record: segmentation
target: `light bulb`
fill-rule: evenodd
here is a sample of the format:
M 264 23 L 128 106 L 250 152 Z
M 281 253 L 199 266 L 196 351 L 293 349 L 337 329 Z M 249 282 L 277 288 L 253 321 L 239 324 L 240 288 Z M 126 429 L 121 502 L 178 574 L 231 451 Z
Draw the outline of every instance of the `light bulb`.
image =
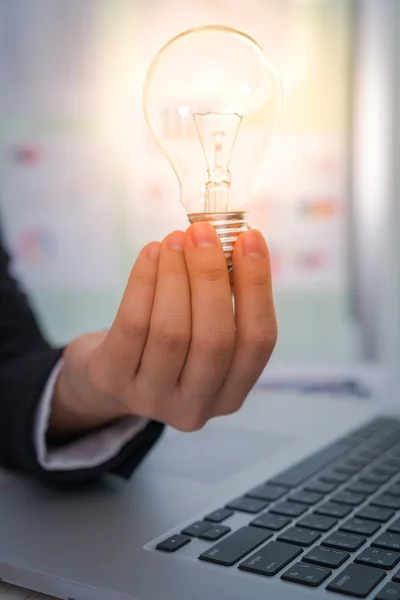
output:
M 184 32 L 171 40 L 159 51 L 149 68 L 144 85 L 144 110 L 149 129 L 174 170 L 179 182 L 181 202 L 185 208 L 191 223 L 201 220 L 210 222 L 215 228 L 221 240 L 228 266 L 231 267 L 233 245 L 240 233 L 248 229 L 248 211 L 251 200 L 252 183 L 270 135 L 278 120 L 281 108 L 282 92 L 280 80 L 273 64 L 256 41 L 240 31 L 222 26 L 202 26 Z

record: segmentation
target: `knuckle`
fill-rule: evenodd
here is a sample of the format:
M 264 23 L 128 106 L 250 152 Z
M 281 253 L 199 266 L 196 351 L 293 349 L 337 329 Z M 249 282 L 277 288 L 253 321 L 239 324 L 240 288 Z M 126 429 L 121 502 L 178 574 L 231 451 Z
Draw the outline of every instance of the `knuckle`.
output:
M 180 329 L 178 329 L 172 326 L 165 327 L 159 328 L 156 335 L 158 343 L 165 349 L 172 352 L 186 350 L 190 342 L 190 332 Z
M 229 404 L 220 409 L 219 414 L 219 416 L 228 416 L 234 414 L 239 411 L 243 404 L 245 400 L 245 397 L 241 398 L 241 399 Z
M 267 335 L 273 350 L 275 347 L 277 343 L 278 339 L 278 326 L 276 318 L 274 318 L 272 322 L 268 325 L 267 330 Z
M 204 427 L 208 420 L 209 419 L 199 412 L 197 413 L 195 412 L 191 415 L 186 415 L 185 417 L 181 417 L 174 426 L 174 427 L 180 431 L 188 433 L 198 431 Z
M 135 340 L 144 338 L 148 336 L 150 325 L 149 321 L 145 315 L 136 314 L 134 315 L 123 313 L 119 317 L 119 324 L 121 328 L 123 335 L 129 339 Z
M 169 265 L 169 269 L 170 271 L 177 279 L 182 280 L 182 279 L 187 280 L 188 278 L 188 274 L 187 269 L 185 263 L 175 261 L 173 264 Z
M 123 384 L 122 380 L 114 375 L 112 368 L 110 369 L 109 365 L 103 361 L 90 360 L 87 369 L 87 379 L 91 388 L 101 395 L 108 397 L 122 397 Z M 102 368 L 98 368 L 100 363 Z
M 240 381 L 236 381 L 234 389 L 230 388 L 225 390 L 220 399 L 218 406 L 218 416 L 226 416 L 231 415 L 239 411 L 243 405 L 251 389 L 246 382 Z
M 131 281 L 135 282 L 145 287 L 154 287 L 155 285 L 156 280 L 154 274 L 144 271 L 139 271 L 134 269 L 131 274 Z
M 256 287 L 264 287 L 270 284 L 270 277 L 269 272 L 265 269 L 254 269 L 249 271 L 248 279 L 249 285 Z
M 88 369 L 88 381 L 91 387 L 97 391 L 101 394 L 111 395 L 114 391 L 114 385 L 111 385 L 111 381 L 109 377 L 102 372 L 99 372 L 98 368 L 93 368 L 91 364 L 89 364 Z
M 227 272 L 226 268 L 219 267 L 211 265 L 204 265 L 199 268 L 198 276 L 205 281 L 220 281 L 227 277 Z
M 109 377 L 107 373 L 101 373 L 97 372 L 93 369 L 90 369 L 88 376 L 88 380 L 92 388 L 93 389 L 102 396 L 116 398 L 114 397 L 123 398 L 124 389 L 122 383 L 123 382 L 117 382 L 113 377 Z
M 246 344 L 256 355 L 261 356 L 269 357 L 272 353 L 276 345 L 278 338 L 278 330 L 276 320 L 273 321 L 259 327 L 254 331 L 248 333 Z
M 220 330 L 211 332 L 205 337 L 201 338 L 198 342 L 198 346 L 202 353 L 213 356 L 217 356 L 221 354 L 224 354 L 233 350 L 235 339 L 235 335 L 234 330 Z

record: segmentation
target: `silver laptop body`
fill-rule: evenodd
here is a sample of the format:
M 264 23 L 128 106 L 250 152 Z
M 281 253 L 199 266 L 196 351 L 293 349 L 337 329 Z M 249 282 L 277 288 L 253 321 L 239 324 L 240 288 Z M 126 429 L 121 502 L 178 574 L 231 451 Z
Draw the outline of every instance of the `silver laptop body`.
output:
M 336 597 L 325 589 L 344 567 L 334 570 L 324 583 L 315 588 L 282 580 L 281 576 L 332 532 L 323 533 L 318 541 L 307 548 L 298 547 L 301 554 L 273 577 L 242 570 L 238 566 L 284 532 L 271 532 L 271 537 L 229 567 L 198 559 L 258 516 L 235 510 L 232 515 L 220 524 L 231 531 L 217 542 L 194 537 L 177 551 L 168 553 L 155 548 L 166 539 L 173 539 L 188 527 L 245 494 L 256 486 L 277 479 L 296 463 L 311 456 L 326 456 L 324 449 L 376 417 L 382 411 L 376 403 L 316 396 L 266 393 L 256 389 L 238 414 L 211 422 L 201 431 L 190 435 L 168 430 L 128 483 L 108 476 L 101 482 L 76 487 L 52 488 L 33 482 L 22 482 L 0 491 L 0 576 L 4 581 L 59 597 L 77 600 L 229 600 L 283 600 Z M 351 448 L 343 447 L 334 460 L 340 460 Z M 269 502 L 262 515 L 283 500 Z M 319 471 L 327 469 L 334 461 L 332 457 L 327 464 L 319 464 Z M 387 576 L 374 590 L 374 594 L 388 582 Z M 315 510 L 315 506 L 308 506 L 301 518 Z M 250 527 L 261 534 L 267 529 Z

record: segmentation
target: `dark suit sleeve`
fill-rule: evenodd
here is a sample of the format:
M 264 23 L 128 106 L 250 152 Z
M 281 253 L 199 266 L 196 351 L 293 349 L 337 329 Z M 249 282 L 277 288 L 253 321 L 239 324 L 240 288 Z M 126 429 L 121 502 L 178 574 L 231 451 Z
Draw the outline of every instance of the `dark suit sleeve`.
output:
M 53 368 L 62 354 L 62 349 L 54 349 L 45 340 L 36 321 L 27 299 L 9 273 L 9 258 L 0 240 L 0 462 L 3 466 L 48 480 L 61 483 L 73 482 L 97 477 L 106 472 L 113 472 L 127 479 L 161 434 L 163 425 L 153 422 L 126 444 L 118 455 L 100 467 L 70 471 L 46 471 L 38 463 L 33 442 L 33 435 L 36 412 L 47 380 Z

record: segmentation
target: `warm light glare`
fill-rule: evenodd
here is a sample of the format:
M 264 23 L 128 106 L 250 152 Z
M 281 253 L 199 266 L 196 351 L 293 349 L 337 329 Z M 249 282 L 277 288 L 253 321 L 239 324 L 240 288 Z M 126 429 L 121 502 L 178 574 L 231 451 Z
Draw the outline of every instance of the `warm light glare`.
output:
M 182 106 L 178 108 L 178 112 L 181 117 L 185 119 L 189 117 L 190 113 L 190 108 L 186 106 Z
M 204 26 L 184 32 L 166 44 L 153 61 L 147 75 L 144 91 L 144 105 L 147 122 L 152 133 L 177 175 L 180 185 L 181 201 L 188 214 L 246 211 L 250 200 L 250 191 L 255 169 L 262 157 L 263 151 L 279 117 L 282 96 L 280 80 L 272 63 L 258 44 L 244 33 L 223 26 Z M 171 114 L 175 115 L 175 126 L 171 127 Z

